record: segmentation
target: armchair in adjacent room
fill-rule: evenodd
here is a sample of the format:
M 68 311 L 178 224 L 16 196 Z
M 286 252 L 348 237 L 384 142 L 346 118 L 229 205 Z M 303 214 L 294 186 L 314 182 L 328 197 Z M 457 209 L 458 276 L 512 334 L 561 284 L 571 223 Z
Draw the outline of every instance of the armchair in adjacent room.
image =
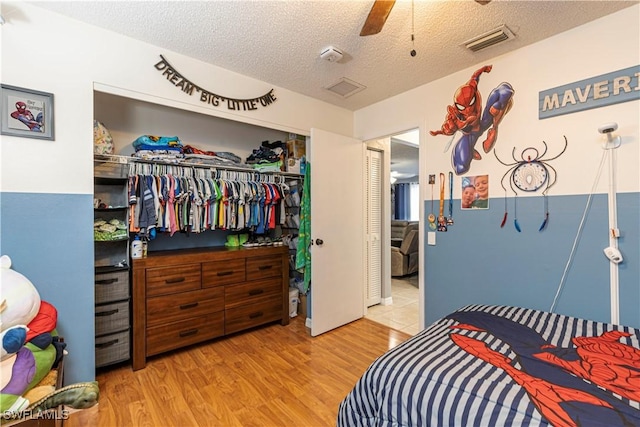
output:
M 418 229 L 413 229 L 406 234 L 400 247 L 391 247 L 391 275 L 395 277 L 411 274 L 418 271 L 419 241 L 419 233 Z
M 418 221 L 398 220 L 391 220 L 391 246 L 400 247 L 404 239 L 409 232 L 414 229 L 418 229 L 419 225 Z

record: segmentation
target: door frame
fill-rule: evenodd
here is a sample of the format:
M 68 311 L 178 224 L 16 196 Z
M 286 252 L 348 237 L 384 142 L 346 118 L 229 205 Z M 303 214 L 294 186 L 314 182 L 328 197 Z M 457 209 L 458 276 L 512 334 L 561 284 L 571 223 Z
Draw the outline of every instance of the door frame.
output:
M 426 125 L 422 123 L 414 126 L 398 130 L 376 138 L 368 138 L 363 141 L 367 148 L 373 147 L 380 148 L 384 151 L 383 168 L 383 181 L 382 185 L 384 193 L 383 198 L 383 212 L 382 221 L 383 225 L 382 240 L 383 278 L 382 301 L 391 304 L 391 258 L 390 254 L 391 248 L 390 238 L 391 234 L 391 214 L 390 205 L 391 201 L 390 194 L 391 151 L 390 142 L 392 136 L 415 130 L 419 131 L 419 144 L 418 148 L 419 158 L 419 191 L 421 203 L 419 205 L 419 263 L 418 290 L 419 298 L 418 302 L 419 326 L 420 331 L 425 328 L 425 315 L 424 311 L 426 291 L 425 278 L 425 258 L 426 250 L 424 245 L 426 244 L 424 204 L 427 196 L 426 191 L 427 186 L 425 161 L 423 151 L 421 147 L 425 147 L 426 133 Z M 367 309 L 365 306 L 365 314 Z

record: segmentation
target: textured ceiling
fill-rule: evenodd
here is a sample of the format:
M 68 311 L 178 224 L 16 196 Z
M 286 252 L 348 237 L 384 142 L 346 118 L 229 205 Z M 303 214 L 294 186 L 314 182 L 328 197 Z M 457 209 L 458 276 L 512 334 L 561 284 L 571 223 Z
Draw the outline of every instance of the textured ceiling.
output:
M 352 110 L 356 110 L 465 68 L 638 3 L 638 1 L 532 1 L 494 0 L 483 6 L 471 0 L 430 1 L 415 0 L 413 6 L 415 45 L 411 43 L 412 25 L 412 1 L 398 0 L 381 33 L 361 38 L 359 32 L 374 1 L 300 0 L 275 1 L 265 0 L 213 1 L 63 1 L 32 2 L 40 7 L 198 59 L 250 77 Z M 476 53 L 467 50 L 460 45 L 467 40 L 494 28 L 505 23 L 516 35 L 515 39 Z M 343 77 L 364 85 L 366 89 L 345 99 L 323 89 Z M 335 46 L 345 53 L 339 62 L 329 62 L 318 57 L 326 46 Z M 415 57 L 410 56 L 411 49 L 418 51 Z

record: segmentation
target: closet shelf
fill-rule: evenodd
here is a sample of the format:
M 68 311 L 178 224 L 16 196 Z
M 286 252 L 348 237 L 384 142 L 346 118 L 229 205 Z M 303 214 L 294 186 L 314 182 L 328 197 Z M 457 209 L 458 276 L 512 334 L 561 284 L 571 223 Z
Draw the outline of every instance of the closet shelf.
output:
M 233 171 L 251 173 L 255 173 L 261 175 L 268 175 L 285 176 L 299 178 L 305 176 L 301 174 L 281 171 L 259 171 L 254 169 L 248 168 L 220 165 L 214 165 L 196 164 L 188 162 L 169 162 L 155 161 L 119 155 L 104 155 L 94 154 L 94 161 L 96 161 L 112 165 L 112 171 L 102 170 L 102 176 L 122 176 L 121 168 L 131 164 L 148 164 L 155 165 L 176 166 L 190 168 L 212 170 Z

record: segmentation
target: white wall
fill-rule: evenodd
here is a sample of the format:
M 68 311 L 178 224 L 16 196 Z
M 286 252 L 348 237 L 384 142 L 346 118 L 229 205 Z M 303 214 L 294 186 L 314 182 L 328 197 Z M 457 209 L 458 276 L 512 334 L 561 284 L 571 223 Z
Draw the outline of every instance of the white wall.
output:
M 92 193 L 92 131 L 94 86 L 100 91 L 133 97 L 147 101 L 277 129 L 305 134 L 315 127 L 350 136 L 353 125 L 351 112 L 311 98 L 174 53 L 67 18 L 26 3 L 6 2 L 0 7 L 6 22 L 1 28 L 2 40 L 2 83 L 53 93 L 55 98 L 55 142 L 3 136 L 0 154 L 1 175 L 0 190 L 13 192 Z M 205 105 L 197 96 L 188 96 L 166 80 L 154 67 L 161 55 L 192 82 L 212 92 L 236 98 L 248 98 L 261 95 L 273 88 L 277 101 L 265 108 L 247 112 L 230 111 Z M 72 170 L 73 174 L 54 172 Z M 25 46 L 25 34 L 29 41 Z
M 640 6 L 636 5 L 561 34 L 486 62 L 493 65 L 491 73 L 480 76 L 479 89 L 485 98 L 490 90 L 503 81 L 511 83 L 515 90 L 513 107 L 501 124 L 496 148 L 501 159 L 511 160 L 511 150 L 515 145 L 517 154 L 528 146 L 541 147 L 542 141 L 546 141 L 550 147 L 547 157 L 551 156 L 555 147 L 567 136 L 569 145 L 566 154 L 551 163 L 559 172 L 558 181 L 551 194 L 557 195 L 589 193 L 593 181 L 591 171 L 597 169 L 601 156 L 601 136 L 597 130 L 599 124 L 614 121 L 619 124 L 618 134 L 623 136 L 624 147 L 618 151 L 619 192 L 638 191 L 640 184 L 638 178 L 640 102 L 634 101 L 538 121 L 538 92 L 543 90 L 640 64 L 640 35 L 639 24 Z M 427 175 L 440 168 L 450 169 L 451 160 L 450 153 L 442 151 L 449 137 L 428 135 L 428 130 L 439 130 L 446 113 L 446 105 L 451 103 L 456 88 L 468 81 L 474 71 L 486 63 L 480 63 L 472 67 L 355 112 L 354 137 L 365 140 L 391 134 L 426 119 L 426 127 L 421 127 L 421 158 L 427 159 L 421 163 L 421 185 L 425 182 Z M 492 153 L 483 154 L 479 142 L 477 147 L 484 157 L 482 161 L 473 161 L 469 175 L 490 173 L 492 178 L 501 178 L 506 169 L 495 160 Z M 494 179 L 490 186 L 490 197 L 503 197 L 503 190 Z M 606 192 L 606 179 L 596 190 Z M 460 188 L 454 188 L 455 197 L 460 198 Z
M 617 151 L 618 198 L 624 203 L 618 213 L 624 237 L 620 240 L 621 250 L 627 254 L 627 264 L 621 267 L 620 291 L 621 317 L 629 325 L 640 325 L 638 267 L 637 194 L 640 189 L 640 101 L 636 100 L 542 120 L 538 119 L 538 96 L 541 91 L 634 66 L 640 65 L 640 4 L 626 9 L 529 46 L 492 59 L 355 112 L 354 137 L 365 140 L 393 134 L 408 128 L 420 126 L 420 184 L 422 201 L 431 200 L 427 175 L 452 170 L 451 149 L 444 151 L 449 136 L 431 136 L 428 131 L 440 129 L 456 89 L 467 82 L 475 71 L 485 65 L 493 65 L 492 72 L 480 75 L 478 88 L 485 102 L 490 91 L 502 82 L 509 82 L 515 90 L 513 107 L 501 123 L 495 150 L 503 161 L 513 162 L 511 155 L 514 146 L 517 157 L 527 146 L 543 150 L 542 140 L 548 144 L 547 159 L 559 153 L 567 136 L 569 146 L 564 154 L 550 163 L 557 171 L 557 183 L 550 191 L 550 224 L 544 232 L 537 231 L 544 218 L 544 204 L 540 192 L 518 194 L 522 222 L 526 222 L 526 229 L 520 234 L 514 228 L 514 194 L 509 190 L 509 221 L 505 228 L 499 227 L 504 211 L 504 192 L 499 183 L 509 168 L 499 163 L 492 152 L 484 153 L 480 139 L 475 147 L 483 156 L 483 160 L 474 160 L 467 175 L 490 174 L 490 208 L 481 212 L 460 211 L 461 177 L 455 176 L 454 193 L 455 225 L 446 233 L 437 233 L 436 246 L 426 246 L 424 208 L 421 217 L 421 245 L 423 249 L 420 270 L 426 321 L 434 320 L 433 313 L 475 303 L 519 305 L 535 308 L 548 309 L 561 276 L 574 239 L 586 197 L 591 190 L 603 153 L 602 138 L 597 129 L 602 123 L 617 122 L 623 143 Z M 568 283 L 560 298 L 560 309 L 569 314 L 599 320 L 607 320 L 609 290 L 608 263 L 601 250 L 608 245 L 606 198 L 603 194 L 589 216 L 587 230 L 568 275 Z M 607 193 L 607 165 L 594 192 Z

